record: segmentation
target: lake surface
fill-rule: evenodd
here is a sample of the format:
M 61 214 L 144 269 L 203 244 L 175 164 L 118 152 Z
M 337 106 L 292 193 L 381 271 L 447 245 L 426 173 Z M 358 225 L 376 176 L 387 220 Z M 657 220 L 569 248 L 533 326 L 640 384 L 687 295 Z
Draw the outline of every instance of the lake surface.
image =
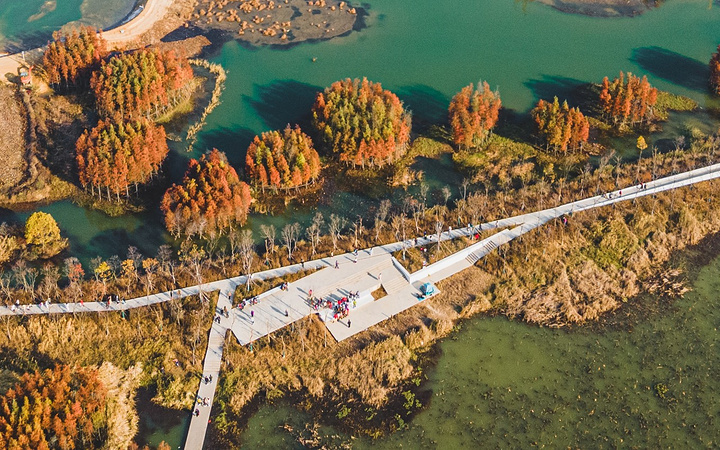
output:
M 315 93 L 339 78 L 365 76 L 396 92 L 413 112 L 416 129 L 444 120 L 449 99 L 464 85 L 482 79 L 500 90 L 504 107 L 524 115 L 539 98 L 566 97 L 578 83 L 597 82 L 622 70 L 646 75 L 656 87 L 696 99 L 703 108 L 717 104 L 706 95 L 707 62 L 720 40 L 720 7 L 705 0 L 675 0 L 635 18 L 600 19 L 564 14 L 542 5 L 504 0 L 469 2 L 452 11 L 438 1 L 370 1 L 366 29 L 335 40 L 301 45 L 286 50 L 246 48 L 232 41 L 210 57 L 229 71 L 222 104 L 210 116 L 194 152 L 187 155 L 178 144 L 168 167 L 172 180 L 180 179 L 187 159 L 215 146 L 226 153 L 238 168 L 254 134 L 295 123 L 306 124 Z M 466 322 L 456 338 L 442 343 L 443 355 L 426 386 L 434 392 L 430 406 L 409 424 L 409 428 L 378 442 L 353 440 L 358 449 L 372 446 L 426 448 L 490 447 L 567 446 L 711 447 L 719 442 L 719 412 L 718 291 L 720 259 L 702 272 L 694 291 L 668 309 L 668 314 L 643 322 L 631 332 L 553 331 L 495 319 L 477 319 Z M 168 238 L 157 210 L 113 219 L 65 201 L 39 208 L 52 214 L 71 243 L 71 252 L 86 261 L 95 256 L 124 255 L 129 244 L 150 255 Z M 0 0 L 0 43 L 51 32 L 69 21 L 81 20 L 109 5 L 118 10 L 107 21 L 116 21 L 132 8 L 131 0 L 67 0 L 40 18 L 27 22 L 44 5 L 42 0 Z M 306 417 L 290 407 L 263 407 L 251 420 L 243 438 L 249 448 L 292 447 L 292 438 L 279 428 L 291 414 L 294 426 L 302 426 Z M 318 206 L 326 214 L 334 212 L 350 217 L 364 213 L 375 201 L 361 195 L 340 192 Z M 315 207 L 293 204 L 284 215 L 272 217 L 253 215 L 248 225 L 257 231 L 259 224 L 309 220 Z M 429 161 L 420 162 L 434 188 L 462 180 L 445 159 L 439 165 Z M 666 128 L 667 139 L 692 123 L 710 131 L 718 124 L 679 113 Z M 152 436 L 153 443 L 165 438 L 175 449 L 182 440 L 176 430 L 163 437 L 161 430 Z M 29 214 L 1 211 L 0 220 L 21 221 Z M 654 390 L 659 382 L 668 386 L 664 401 Z
M 131 13 L 138 0 L 0 0 L 0 49 L 12 50 L 17 49 L 25 49 L 44 44 L 50 39 L 52 33 L 64 26 L 90 25 L 102 29 L 109 27 L 119 22 Z
M 380 440 L 352 439 L 326 427 L 321 433 L 330 442 L 351 442 L 354 449 L 387 448 L 553 448 L 716 448 L 720 439 L 720 297 L 720 262 L 719 258 L 701 270 L 691 292 L 682 300 L 663 304 L 657 312 L 630 329 L 595 332 L 585 329 L 570 331 L 551 330 L 495 318 L 478 317 L 463 323 L 461 330 L 440 344 L 441 356 L 424 387 L 432 391 L 432 398 L 426 410 L 415 416 L 405 429 Z M 301 430 L 309 420 L 307 414 L 286 406 L 264 406 L 250 421 L 243 438 L 243 448 L 291 448 L 297 445 L 291 434 L 279 428 L 286 423 Z M 656 390 L 660 383 L 668 388 L 662 399 Z
M 624 70 L 647 75 L 655 86 L 696 99 L 703 107 L 715 104 L 706 94 L 707 62 L 720 37 L 720 8 L 702 0 L 678 0 L 634 18 L 599 19 L 562 13 L 540 4 L 504 0 L 478 2 L 453 11 L 430 0 L 409 3 L 399 0 L 369 3 L 365 30 L 325 42 L 303 44 L 289 49 L 246 48 L 235 42 L 226 43 L 211 59 L 222 64 L 229 73 L 221 105 L 210 115 L 193 153 L 186 153 L 182 144 L 171 143 L 175 150 L 167 167 L 171 180 L 180 180 L 187 160 L 215 147 L 227 153 L 231 162 L 240 170 L 247 146 L 255 134 L 296 123 L 307 124 L 316 92 L 340 78 L 365 76 L 396 92 L 414 113 L 415 130 L 445 120 L 448 101 L 463 85 L 483 79 L 500 90 L 504 106 L 516 114 L 526 113 L 539 98 L 566 97 L 577 84 L 600 80 Z M 59 220 L 61 229 L 71 242 L 70 251 L 86 261 L 95 256 L 124 255 L 130 243 L 151 255 L 161 243 L 170 241 L 157 211 L 111 219 L 67 202 L 48 207 Z M 41 0 L 30 0 L 31 7 L 18 7 L 19 1 L 0 0 L 0 34 L 19 36 L 58 28 L 62 22 L 87 17 L 79 11 L 99 11 L 99 4 L 112 6 L 111 10 L 131 9 L 134 2 L 126 0 L 68 0 L 42 18 L 31 22 L 13 19 L 21 10 L 25 17 L 35 14 L 42 6 Z M 367 211 L 375 202 L 361 195 L 340 192 L 318 206 L 327 215 L 333 212 L 352 218 Z M 253 215 L 248 226 L 256 230 L 265 222 L 281 226 L 289 221 L 307 221 L 313 215 L 315 205 L 291 205 L 283 215 L 273 217 Z M 443 184 L 458 185 L 462 178 L 447 161 L 440 165 L 426 164 L 423 168 L 431 186 L 439 189 Z M 683 129 L 692 117 L 677 115 L 667 127 L 669 134 Z M 0 211 L 0 220 L 16 221 L 18 215 Z M 704 123 L 705 130 L 717 125 Z

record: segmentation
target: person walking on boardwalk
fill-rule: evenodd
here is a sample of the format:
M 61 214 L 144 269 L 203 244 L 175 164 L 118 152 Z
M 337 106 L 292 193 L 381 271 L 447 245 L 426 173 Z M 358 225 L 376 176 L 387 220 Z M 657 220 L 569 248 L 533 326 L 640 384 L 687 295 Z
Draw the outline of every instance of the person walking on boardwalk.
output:
M 349 319 L 347 324 L 348 328 L 352 327 L 351 326 L 351 322 Z
M 335 262 L 335 269 L 339 269 L 339 262 L 337 259 Z

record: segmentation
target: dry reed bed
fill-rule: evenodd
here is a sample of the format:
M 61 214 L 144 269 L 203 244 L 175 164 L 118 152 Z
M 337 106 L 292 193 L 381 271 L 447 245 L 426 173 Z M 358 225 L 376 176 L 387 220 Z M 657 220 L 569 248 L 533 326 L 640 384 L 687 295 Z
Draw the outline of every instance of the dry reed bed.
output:
M 720 213 L 716 212 L 717 200 L 713 195 L 720 183 L 711 182 L 650 198 L 574 215 L 566 225 L 556 221 L 526 235 L 482 260 L 475 266 L 441 283 L 441 294 L 344 342 L 334 343 L 316 318 L 312 318 L 261 340 L 252 350 L 230 343 L 227 349 L 225 370 L 219 394 L 224 406 L 218 426 L 227 436 L 238 431 L 238 424 L 228 418 L 240 414 L 259 397 L 271 400 L 291 392 L 304 398 L 308 407 L 328 420 L 335 420 L 347 404 L 351 411 L 340 424 L 357 433 L 357 427 L 373 436 L 398 426 L 392 419 L 381 423 L 358 417 L 368 409 L 384 411 L 378 417 L 386 418 L 397 413 L 397 398 L 408 389 L 409 381 L 422 373 L 421 355 L 453 330 L 458 321 L 482 313 L 506 315 L 511 318 L 552 327 L 575 325 L 596 321 L 608 312 L 632 302 L 633 297 L 671 275 L 670 294 L 682 293 L 686 286 L 678 281 L 679 269 L 673 265 L 672 257 L 688 246 L 698 243 L 703 236 L 720 231 Z M 317 406 L 337 405 L 338 410 L 322 411 Z

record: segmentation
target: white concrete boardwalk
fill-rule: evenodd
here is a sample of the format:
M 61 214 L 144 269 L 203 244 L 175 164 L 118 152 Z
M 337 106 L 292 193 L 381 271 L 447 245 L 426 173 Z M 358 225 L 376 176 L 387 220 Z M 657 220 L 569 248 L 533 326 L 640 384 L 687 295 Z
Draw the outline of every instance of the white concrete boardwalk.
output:
M 7 306 L 0 306 L 0 315 L 95 312 L 99 313 L 141 307 L 170 300 L 172 295 L 181 297 L 197 294 L 201 289 L 206 292 L 219 290 L 218 311 L 226 307 L 232 311 L 229 318 L 222 317 L 220 323 L 212 322 L 203 369 L 205 376 L 212 375 L 212 382 L 205 384 L 202 380 L 198 392 L 198 399 L 207 398 L 210 407 L 197 406 L 200 415 L 192 419 L 185 445 L 185 449 L 202 449 L 212 404 L 221 368 L 222 354 L 227 331 L 231 330 L 240 344 L 247 344 L 310 314 L 317 313 L 306 302 L 310 288 L 316 297 L 343 296 L 352 291 L 359 291 L 361 299 L 348 318 L 352 323 L 349 327 L 347 320 L 331 321 L 322 309 L 318 313 L 336 340 L 343 340 L 399 313 L 419 303 L 419 287 L 426 282 L 435 283 L 469 267 L 499 246 L 551 220 L 565 215 L 661 192 L 720 177 L 720 163 L 645 183 L 644 188 L 632 186 L 600 196 L 592 197 L 539 211 L 498 220 L 472 227 L 462 228 L 440 234 L 440 240 L 471 236 L 478 230 L 499 229 L 497 233 L 411 274 L 394 261 L 391 254 L 402 249 L 437 242 L 438 236 L 421 237 L 359 251 L 357 256 L 346 254 L 268 270 L 254 274 L 252 279 L 267 280 L 312 268 L 317 271 L 290 284 L 288 291 L 273 289 L 261 295 L 258 304 L 241 311 L 231 308 L 236 287 L 246 283 L 248 277 L 240 276 L 133 299 L 108 307 L 100 302 L 52 304 L 47 307 L 32 305 L 16 310 Z M 388 295 L 375 301 L 371 301 L 370 293 L 382 286 Z

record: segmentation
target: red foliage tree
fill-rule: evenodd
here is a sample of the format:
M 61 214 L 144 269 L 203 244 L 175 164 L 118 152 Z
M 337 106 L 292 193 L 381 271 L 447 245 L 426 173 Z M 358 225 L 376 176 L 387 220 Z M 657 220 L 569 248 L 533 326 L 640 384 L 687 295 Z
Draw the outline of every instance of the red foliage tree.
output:
M 98 31 L 91 27 L 83 27 L 68 33 L 57 31 L 53 34 L 54 41 L 49 43 L 43 57 L 43 66 L 47 75 L 49 83 L 53 85 L 63 85 L 67 88 L 71 85 L 86 84 L 92 71 L 107 54 L 106 42 Z
M 120 119 L 136 119 L 142 117 L 150 118 L 158 116 L 184 98 L 189 88 L 189 82 L 193 77 L 193 72 L 186 59 L 180 57 L 173 51 L 165 51 L 145 49 L 130 53 L 123 53 L 113 57 L 107 62 L 102 63 L 100 69 L 92 74 L 91 87 L 96 99 L 96 107 L 100 115 Z
M 536 106 L 530 113 L 538 126 L 538 131 L 545 139 L 547 145 L 552 147 L 556 150 L 566 152 L 569 148 L 575 150 L 587 141 L 589 136 L 589 123 L 587 118 L 580 112 L 578 108 L 569 108 L 566 100 L 561 106 L 556 96 L 552 104 L 541 99 Z
M 137 185 L 148 182 L 159 170 L 168 152 L 165 131 L 162 126 L 155 125 L 144 119 L 133 122 L 121 122 L 116 124 L 110 119 L 100 120 L 97 126 L 90 131 L 85 130 L 76 143 L 76 157 L 80 182 L 85 187 L 90 187 L 93 194 L 97 194 L 101 197 L 106 193 L 109 201 L 112 193 L 119 200 L 121 194 L 129 197 L 129 186 L 134 184 L 137 192 Z
M 397 96 L 388 90 L 383 90 L 380 83 L 373 83 L 364 78 L 360 79 L 338 81 L 334 83 L 322 93 L 318 94 L 313 110 L 313 122 L 325 146 L 342 161 L 349 165 L 366 165 L 382 167 L 403 155 L 410 140 L 411 118 L 410 113 L 406 111 Z
M 711 91 L 714 95 L 720 95 L 720 44 L 717 50 L 712 56 L 709 64 L 710 76 L 709 80 Z
M 481 82 L 476 89 L 472 83 L 464 88 L 452 98 L 449 108 L 449 113 L 454 143 L 458 146 L 466 148 L 475 147 L 484 141 L 497 122 L 501 105 L 499 92 L 491 90 L 487 82 Z
M 645 122 L 651 120 L 653 116 L 652 108 L 657 100 L 657 89 L 652 87 L 645 76 L 641 79 L 628 72 L 627 76 L 622 72 L 611 83 L 606 76 L 602 81 L 599 99 L 600 107 L 606 117 L 611 118 L 616 125 L 622 126 L 628 123 L 632 124 Z
M 320 160 L 311 140 L 298 126 L 292 128 L 288 125 L 283 132 L 271 131 L 255 137 L 247 150 L 246 159 L 246 172 L 251 181 L 262 188 L 269 187 L 291 188 L 306 184 L 316 179 L 320 172 Z M 268 172 L 273 173 L 272 180 L 268 179 Z
M 225 154 L 214 148 L 210 153 L 202 156 L 200 160 L 191 159 L 181 185 L 174 185 L 166 191 L 161 204 L 167 229 L 176 236 L 183 234 L 189 236 L 219 233 L 236 223 L 245 224 L 252 199 L 249 186 L 240 180 L 235 170 L 227 161 Z
M 67 366 L 57 366 L 52 370 L 48 369 L 43 372 L 27 373 L 0 399 L 0 448 L 37 449 L 87 449 L 102 448 L 102 443 L 97 441 L 107 426 L 105 411 L 106 388 L 97 378 L 97 371 L 92 369 L 71 369 Z

